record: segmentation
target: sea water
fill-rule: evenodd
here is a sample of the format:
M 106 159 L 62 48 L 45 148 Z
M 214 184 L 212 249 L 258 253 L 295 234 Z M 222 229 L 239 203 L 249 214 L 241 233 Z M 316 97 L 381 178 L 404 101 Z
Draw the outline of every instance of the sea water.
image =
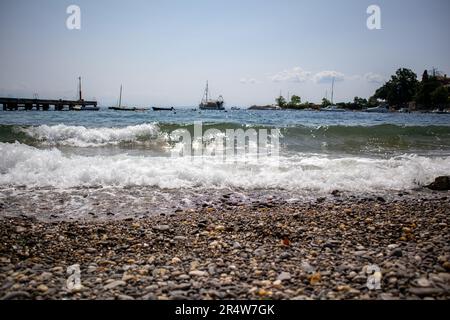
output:
M 378 114 L 358 112 L 272 111 L 196 111 L 186 108 L 170 112 L 120 112 L 103 109 L 98 112 L 8 111 L 0 112 L 0 188 L 23 188 L 69 190 L 76 188 L 145 188 L 157 194 L 171 193 L 173 201 L 181 201 L 179 197 L 191 197 L 225 191 L 230 192 L 267 194 L 312 195 L 317 196 L 327 194 L 335 190 L 357 194 L 366 193 L 389 193 L 412 190 L 432 182 L 437 176 L 450 174 L 450 115 L 403 113 Z M 228 129 L 280 129 L 280 155 L 276 160 L 269 157 L 254 161 L 224 161 L 215 157 L 203 157 L 201 161 L 193 161 L 191 157 L 173 157 L 173 149 L 177 143 L 171 140 L 171 133 L 178 129 L 185 129 L 192 132 L 194 123 L 201 121 L 205 130 L 213 128 L 223 132 Z

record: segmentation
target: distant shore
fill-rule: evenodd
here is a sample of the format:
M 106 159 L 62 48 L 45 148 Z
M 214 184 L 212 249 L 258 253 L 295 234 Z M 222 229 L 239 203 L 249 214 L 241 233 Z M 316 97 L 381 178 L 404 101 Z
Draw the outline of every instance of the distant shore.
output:
M 0 256 L 0 297 L 7 299 L 343 299 L 448 299 L 450 280 L 449 231 L 450 192 L 439 192 L 428 198 L 386 200 L 382 198 L 355 199 L 338 197 L 300 203 L 278 203 L 269 201 L 244 205 L 202 206 L 194 210 L 176 211 L 169 215 L 159 215 L 137 218 L 130 217 L 114 221 L 69 222 L 65 221 L 44 222 L 31 216 L 7 217 L 5 206 L 1 206 L 0 235 L 2 250 Z M 67 267 L 74 264 L 80 264 L 82 289 L 71 292 L 66 289 Z M 379 290 L 369 290 L 367 286 L 367 268 L 371 265 L 379 266 L 382 276 Z

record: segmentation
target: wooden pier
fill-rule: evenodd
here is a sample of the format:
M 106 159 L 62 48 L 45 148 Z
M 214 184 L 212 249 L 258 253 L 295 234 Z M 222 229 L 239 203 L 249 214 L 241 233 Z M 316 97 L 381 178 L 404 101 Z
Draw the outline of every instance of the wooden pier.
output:
M 0 106 L 1 104 L 4 111 L 31 110 L 36 109 L 37 111 L 41 110 L 46 111 L 50 110 L 50 106 L 53 106 L 53 110 L 58 111 L 70 110 L 79 111 L 98 111 L 99 109 L 97 106 L 97 101 L 90 101 L 84 100 L 82 95 L 82 91 L 81 77 L 78 78 L 78 100 L 66 100 L 58 99 L 60 100 L 44 99 L 12 98 L 4 98 L 0 97 Z
M 97 101 L 73 100 L 66 100 L 58 99 L 60 100 L 38 99 L 16 98 L 6 98 L 0 97 L 0 103 L 4 111 L 21 110 L 41 110 L 46 111 L 50 110 L 50 107 L 53 106 L 53 110 L 58 111 L 68 110 L 85 111 L 98 111 Z

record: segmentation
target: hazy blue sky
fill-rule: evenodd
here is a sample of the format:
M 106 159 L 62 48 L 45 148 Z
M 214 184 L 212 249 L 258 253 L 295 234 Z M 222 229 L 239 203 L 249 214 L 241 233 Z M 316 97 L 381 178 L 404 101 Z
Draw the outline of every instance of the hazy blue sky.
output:
M 121 82 L 124 86 L 124 99 L 127 104 L 152 105 L 196 105 L 201 98 L 206 80 L 209 79 L 213 95 L 223 94 L 228 106 L 270 103 L 279 92 L 297 94 L 304 100 L 318 102 L 330 90 L 329 75 L 336 75 L 335 101 L 351 100 L 355 95 L 367 97 L 399 67 L 409 67 L 420 75 L 425 68 L 430 69 L 434 66 L 446 73 L 450 73 L 450 18 L 450 1 L 446 0 L 342 0 L 338 1 L 306 0 L 228 0 L 224 1 L 204 0 L 155 1 L 47 0 L 0 0 L 0 95 L 32 96 L 35 91 L 42 97 L 58 97 L 75 98 L 78 75 L 83 75 L 85 98 L 96 98 L 104 105 L 116 103 Z M 382 30 L 370 30 L 366 27 L 367 7 L 374 3 L 381 7 Z M 66 29 L 67 8 L 71 3 L 81 7 L 81 30 Z

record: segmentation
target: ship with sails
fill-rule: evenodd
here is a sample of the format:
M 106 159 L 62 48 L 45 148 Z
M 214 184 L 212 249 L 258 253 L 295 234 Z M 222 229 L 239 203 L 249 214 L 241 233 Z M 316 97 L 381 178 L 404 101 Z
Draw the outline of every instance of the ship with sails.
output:
M 215 100 L 210 98 L 209 91 L 209 86 L 208 81 L 207 81 L 205 90 L 204 95 L 200 104 L 199 107 L 200 110 L 225 110 L 224 104 L 224 100 L 222 96 L 220 96 Z
M 145 111 L 148 109 L 142 108 L 132 107 L 122 106 L 122 84 L 120 87 L 120 91 L 118 105 L 116 106 L 111 107 L 107 108 L 110 110 L 119 111 Z

